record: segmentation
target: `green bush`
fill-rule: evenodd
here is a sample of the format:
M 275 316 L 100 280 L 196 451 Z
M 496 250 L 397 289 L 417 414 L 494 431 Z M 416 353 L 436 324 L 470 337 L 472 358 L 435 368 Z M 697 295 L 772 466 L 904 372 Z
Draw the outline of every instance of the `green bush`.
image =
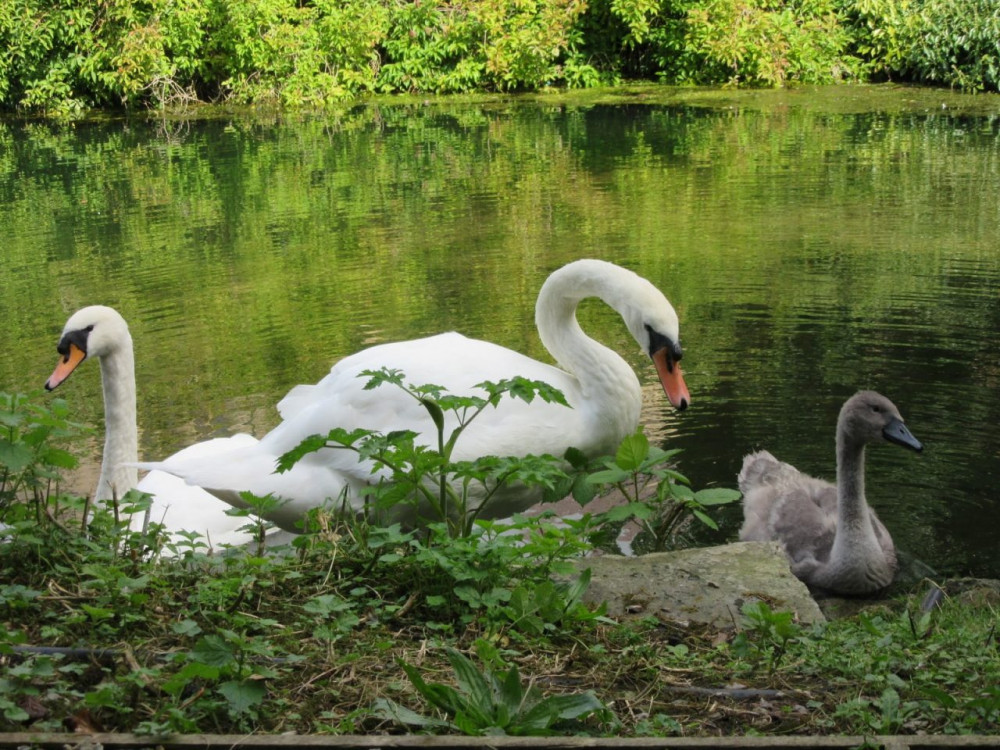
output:
M 71 116 L 92 107 L 162 106 L 192 100 L 317 107 L 371 93 L 535 90 L 550 85 L 587 86 L 635 77 L 676 83 L 778 86 L 793 82 L 825 83 L 856 76 L 888 77 L 978 91 L 1000 89 L 1000 7 L 992 0 L 473 0 L 103 0 L 7 0 L 0 4 L 0 107 Z
M 943 84 L 969 91 L 1000 90 L 1000 6 L 993 0 L 930 0 L 923 3 L 916 17 L 915 34 L 908 52 L 909 72 L 915 81 Z
M 773 87 L 789 82 L 828 83 L 853 75 L 854 62 L 845 52 L 850 40 L 839 19 L 833 0 L 796 0 L 792 2 L 765 0 L 600 0 L 589 8 L 591 26 L 601 25 L 596 19 L 612 19 L 613 23 L 603 23 L 605 32 L 596 31 L 588 40 L 596 54 L 606 57 L 618 50 L 623 75 L 655 78 L 668 83 L 733 83 Z
M 92 106 L 113 106 L 168 99 L 187 92 L 202 67 L 201 35 L 208 15 L 203 0 L 111 0 L 98 4 L 76 0 L 14 0 L 0 4 L 0 47 L 6 51 L 0 57 L 0 95 L 5 105 L 70 114 Z
M 416 0 L 395 4 L 384 45 L 385 59 L 379 78 L 379 89 L 388 92 L 424 91 L 440 92 L 464 92 L 476 89 L 499 90 L 534 89 L 561 78 L 562 70 L 558 63 L 569 45 L 573 24 L 584 8 L 583 0 L 460 0 L 453 2 L 438 0 Z
M 321 105 L 373 90 L 377 68 L 376 43 L 384 36 L 389 15 L 379 0 L 316 0 L 308 5 L 289 0 L 209 0 L 212 10 L 209 58 L 217 62 L 212 77 L 225 97 L 244 103 L 276 102 L 288 106 Z
M 900 80 L 945 85 L 968 91 L 1000 91 L 1000 6 L 992 0 L 845 0 L 843 10 L 848 19 L 856 50 L 870 74 Z
M 296 0 L 111 0 L 98 4 L 83 0 L 11 0 L 0 5 L 0 105 L 69 115 L 94 106 L 162 105 L 190 99 L 226 99 L 244 103 L 279 103 L 286 106 L 319 106 L 372 92 L 450 92 L 531 89 L 567 79 L 578 85 L 597 81 L 593 69 L 573 53 L 575 22 L 585 7 L 583 0 Z

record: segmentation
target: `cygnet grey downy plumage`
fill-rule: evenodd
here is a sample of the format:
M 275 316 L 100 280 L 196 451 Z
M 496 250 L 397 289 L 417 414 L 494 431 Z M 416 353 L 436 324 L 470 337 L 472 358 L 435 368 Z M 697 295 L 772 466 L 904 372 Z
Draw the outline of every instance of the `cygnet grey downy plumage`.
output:
M 889 532 L 867 503 L 865 495 L 865 446 L 870 443 L 891 442 L 919 452 L 923 446 L 908 430 L 897 408 L 889 399 L 874 391 L 861 391 L 844 403 L 839 415 L 836 440 L 837 480 L 834 484 L 808 476 L 790 465 L 779 461 L 766 450 L 745 457 L 738 479 L 743 496 L 744 520 L 739 539 L 745 541 L 778 541 L 783 545 L 793 573 L 812 588 L 850 595 L 870 594 L 890 585 L 897 570 L 896 552 Z

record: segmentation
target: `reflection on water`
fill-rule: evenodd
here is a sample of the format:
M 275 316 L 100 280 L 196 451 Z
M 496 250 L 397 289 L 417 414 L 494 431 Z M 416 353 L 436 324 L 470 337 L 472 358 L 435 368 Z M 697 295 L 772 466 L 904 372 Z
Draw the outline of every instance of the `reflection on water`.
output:
M 0 124 L 1 345 L 0 389 L 38 389 L 55 363 L 55 342 L 68 313 L 88 303 L 112 304 L 129 319 L 136 342 L 142 455 L 157 458 L 196 440 L 241 430 L 261 435 L 278 419 L 273 406 L 294 383 L 317 381 L 338 358 L 374 343 L 455 329 L 545 358 L 532 323 L 535 294 L 548 272 L 574 257 L 600 257 L 632 267 L 659 285 L 679 310 L 692 409 L 677 415 L 652 385 L 645 392 L 647 431 L 666 446 L 683 448 L 681 467 L 697 486 L 733 485 L 743 454 L 762 447 L 812 473 L 832 479 L 835 420 L 842 401 L 860 387 L 876 388 L 894 400 L 927 450 L 921 455 L 878 445 L 868 455 L 868 494 L 900 546 L 941 571 L 999 576 L 1000 353 L 1000 106 L 988 97 L 965 98 L 939 92 L 852 89 L 848 92 L 726 92 L 724 102 L 693 93 L 624 104 L 507 100 L 483 104 L 355 107 L 322 119 L 265 122 L 239 118 L 175 123 L 119 121 L 75 125 Z M 654 383 L 652 370 L 611 310 L 589 303 L 580 311 L 584 327 L 631 358 L 645 383 Z M 100 423 L 99 369 L 84 366 L 61 391 L 81 421 Z M 706 543 L 735 537 L 740 510 L 732 508 Z

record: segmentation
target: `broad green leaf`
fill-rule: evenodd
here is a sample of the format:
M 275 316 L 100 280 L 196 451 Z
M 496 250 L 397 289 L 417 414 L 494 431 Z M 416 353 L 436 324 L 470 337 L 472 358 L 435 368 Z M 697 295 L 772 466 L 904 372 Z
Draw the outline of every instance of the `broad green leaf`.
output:
M 33 456 L 32 451 L 23 445 L 16 443 L 12 443 L 5 439 L 0 439 L 0 465 L 5 467 L 12 472 L 19 472 L 23 470 L 32 462 Z
M 241 680 L 239 681 L 228 681 L 218 685 L 218 690 L 227 700 L 232 711 L 237 714 L 245 712 L 262 702 L 267 693 L 263 684 L 258 681 Z
M 466 656 L 453 649 L 448 649 L 447 653 L 449 662 L 454 670 L 459 689 L 469 697 L 471 705 L 484 714 L 488 715 L 492 714 L 493 699 L 494 693 L 487 679 Z
M 78 465 L 78 461 L 75 455 L 65 450 L 52 447 L 48 447 L 45 451 L 43 459 L 48 465 L 65 469 L 73 469 Z
M 575 719 L 593 712 L 606 710 L 606 706 L 590 691 L 569 695 L 550 696 L 543 701 L 557 714 L 559 718 L 564 720 Z
M 631 472 L 620 468 L 610 468 L 605 470 L 595 472 L 587 476 L 586 481 L 592 484 L 599 485 L 619 484 L 628 480 L 633 476 Z
M 701 504 L 705 506 L 709 506 L 727 504 L 735 502 L 741 498 L 741 494 L 738 490 L 727 488 L 710 488 L 697 491 L 694 494 L 694 499 Z
M 565 460 L 575 469 L 580 470 L 586 468 L 588 461 L 587 456 L 579 449 L 571 446 L 566 451 L 564 455 Z
M 519 673 L 516 665 L 512 665 L 504 677 L 501 686 L 501 702 L 504 707 L 508 718 L 516 716 L 520 709 L 524 698 L 524 691 L 522 687 Z M 505 722 L 501 725 L 506 726 Z
M 647 504 L 639 502 L 613 506 L 599 516 L 602 520 L 613 522 L 627 520 L 634 517 L 645 520 L 651 518 L 655 513 L 654 509 Z
M 576 475 L 573 479 L 571 494 L 574 500 L 579 504 L 584 507 L 592 501 L 598 495 L 596 483 L 590 482 L 588 477 L 584 475 Z
M 640 430 L 623 439 L 616 453 L 615 462 L 619 468 L 629 472 L 638 471 L 649 454 L 650 446 L 647 438 Z
M 224 666 L 232 663 L 236 660 L 233 651 L 227 642 L 218 635 L 209 635 L 200 639 L 189 654 L 189 659 L 213 666 Z
M 582 600 L 582 598 L 590 584 L 592 576 L 592 568 L 586 568 L 580 574 L 575 581 L 570 584 L 567 590 L 566 603 L 567 609 Z
M 453 688 L 437 684 L 429 684 L 424 681 L 417 669 L 404 662 L 400 661 L 400 666 L 406 673 L 411 682 L 422 697 L 436 707 L 444 711 L 450 716 L 454 716 L 464 706 L 465 700 Z

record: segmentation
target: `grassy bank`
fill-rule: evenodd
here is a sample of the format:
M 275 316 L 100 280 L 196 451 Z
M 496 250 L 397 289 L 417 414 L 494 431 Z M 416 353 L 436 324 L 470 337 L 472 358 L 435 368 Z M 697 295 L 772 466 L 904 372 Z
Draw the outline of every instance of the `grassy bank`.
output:
M 50 410 L 16 398 L 3 409 L 3 518 L 8 525 L 0 556 L 0 731 L 90 731 L 143 733 L 358 733 L 573 734 L 622 737 L 784 734 L 996 733 L 1000 716 L 1000 659 L 997 654 L 996 597 L 987 590 L 944 600 L 928 611 L 906 598 L 848 619 L 806 627 L 760 603 L 746 609 L 747 624 L 740 630 L 710 631 L 656 619 L 613 620 L 580 602 L 588 577 L 554 583 L 608 531 L 597 518 L 556 526 L 544 519 L 523 520 L 516 529 L 481 521 L 466 535 L 440 522 L 417 533 L 316 513 L 312 531 L 287 547 L 209 551 L 203 539 L 164 547 L 154 528 L 146 533 L 129 531 L 123 522 L 124 504 L 93 510 L 82 499 L 59 496 L 54 477 L 72 456 L 57 445 L 79 432 L 57 400 Z

